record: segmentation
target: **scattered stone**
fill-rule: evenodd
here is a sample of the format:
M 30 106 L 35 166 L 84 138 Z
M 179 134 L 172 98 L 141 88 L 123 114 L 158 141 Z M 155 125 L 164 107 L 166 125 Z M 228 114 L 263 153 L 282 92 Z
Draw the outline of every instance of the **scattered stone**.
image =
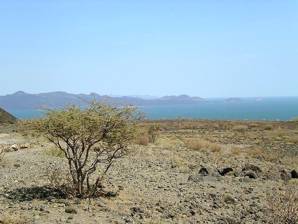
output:
M 31 144 L 28 143 L 20 145 L 20 147 L 18 148 L 22 149 L 26 149 L 30 147 L 30 145 Z

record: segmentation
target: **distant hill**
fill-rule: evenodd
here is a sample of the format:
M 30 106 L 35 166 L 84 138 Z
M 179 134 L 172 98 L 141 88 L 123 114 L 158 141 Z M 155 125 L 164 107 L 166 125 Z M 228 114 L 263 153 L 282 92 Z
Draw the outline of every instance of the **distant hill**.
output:
M 121 106 L 128 105 L 140 106 L 155 105 L 178 104 L 184 104 L 197 103 L 205 100 L 198 97 L 191 97 L 187 95 L 173 96 L 167 96 L 159 98 L 146 99 L 138 97 L 128 96 L 114 96 L 100 95 L 96 93 L 84 94 L 74 94 L 63 92 L 55 92 L 35 94 L 31 94 L 20 91 L 13 94 L 6 95 L 4 96 L 0 96 L 0 107 L 4 108 L 7 110 L 39 109 L 48 108 L 60 108 L 64 107 L 68 105 L 76 105 L 83 106 L 94 100 L 101 102 L 107 103 L 113 105 Z
M 0 124 L 8 123 L 12 123 L 11 124 L 16 122 L 16 118 L 12 115 L 1 108 L 0 109 Z

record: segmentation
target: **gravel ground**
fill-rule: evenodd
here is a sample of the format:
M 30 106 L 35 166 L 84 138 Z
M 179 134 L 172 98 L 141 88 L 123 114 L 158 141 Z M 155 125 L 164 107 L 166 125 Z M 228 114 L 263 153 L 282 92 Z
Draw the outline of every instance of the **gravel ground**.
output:
M 66 162 L 62 158 L 45 153 L 52 147 L 48 144 L 23 137 L 15 133 L 0 133 L 0 144 L 6 147 L 15 144 L 28 144 L 23 149 L 7 152 L 1 164 L 0 175 L 0 223 L 116 223 L 243 223 L 268 223 L 268 218 L 270 218 L 268 198 L 272 195 L 276 195 L 291 186 L 297 190 L 297 181 L 288 174 L 293 170 L 297 168 L 297 164 L 286 165 L 282 163 L 271 162 L 263 159 L 250 157 L 245 153 L 233 153 L 231 145 L 225 144 L 219 152 L 212 152 L 208 150 L 192 150 L 187 148 L 181 138 L 175 134 L 169 132 L 161 134 L 157 142 L 146 146 L 132 146 L 128 154 L 116 162 L 105 181 L 106 190 L 111 192 L 109 197 L 88 200 L 66 199 L 50 187 L 47 174 L 49 166 L 55 164 L 63 170 Z M 239 149 L 243 146 L 242 142 L 238 142 Z M 187 137 L 195 134 L 187 133 Z M 10 219 L 14 221 L 6 221 Z

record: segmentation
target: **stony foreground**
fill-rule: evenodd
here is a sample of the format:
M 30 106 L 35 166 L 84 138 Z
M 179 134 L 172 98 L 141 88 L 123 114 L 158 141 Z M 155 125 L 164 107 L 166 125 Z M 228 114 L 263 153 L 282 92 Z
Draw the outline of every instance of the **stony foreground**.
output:
M 191 125 L 185 124 L 161 123 L 161 131 L 156 142 L 141 146 L 133 145 L 127 155 L 115 163 L 105 182 L 106 189 L 108 193 L 106 197 L 97 199 L 84 200 L 65 198 L 63 194 L 51 186 L 49 179 L 49 167 L 54 167 L 56 178 L 64 176 L 64 160 L 48 143 L 3 130 L 0 136 L 0 145 L 7 151 L 1 162 L 0 175 L 0 223 L 135 223 L 269 223 L 273 215 L 271 211 L 273 198 L 290 189 L 298 190 L 297 173 L 298 167 L 298 145 L 294 137 L 298 135 L 298 129 L 294 126 L 272 124 L 270 128 L 265 124 L 259 124 L 249 125 L 212 122 L 199 122 Z

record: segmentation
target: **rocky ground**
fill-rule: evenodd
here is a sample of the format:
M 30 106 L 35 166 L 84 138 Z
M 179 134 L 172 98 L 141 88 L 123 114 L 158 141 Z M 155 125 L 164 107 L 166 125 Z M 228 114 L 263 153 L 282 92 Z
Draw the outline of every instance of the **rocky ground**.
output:
M 51 186 L 49 179 L 49 167 L 55 168 L 57 177 L 63 177 L 65 162 L 61 155 L 57 154 L 51 145 L 42 140 L 26 137 L 7 129 L 1 129 L 0 138 L 0 145 L 5 152 L 5 156 L 0 163 L 0 223 L 136 223 L 240 223 L 269 223 L 270 219 L 275 216 L 270 209 L 275 206 L 272 200 L 293 188 L 294 194 L 298 189 L 297 175 L 298 165 L 298 136 L 298 125 L 279 123 L 256 123 L 252 124 L 227 122 L 202 122 L 161 122 L 159 136 L 156 142 L 143 145 L 131 145 L 129 153 L 115 163 L 105 181 L 105 189 L 109 192 L 106 197 L 96 199 L 84 200 L 65 198 L 63 194 Z M 293 206 L 298 206 L 295 200 Z

